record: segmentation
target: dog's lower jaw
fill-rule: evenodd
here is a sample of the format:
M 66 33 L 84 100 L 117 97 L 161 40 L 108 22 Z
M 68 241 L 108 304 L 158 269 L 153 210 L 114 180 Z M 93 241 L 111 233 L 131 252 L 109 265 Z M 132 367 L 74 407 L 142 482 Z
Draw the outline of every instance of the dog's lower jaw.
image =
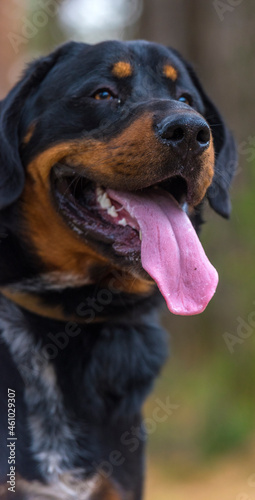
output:
M 2 340 L 6 344 L 24 382 L 23 389 L 30 435 L 31 460 L 38 464 L 41 480 L 50 483 L 56 482 L 61 475 L 76 470 L 81 470 L 81 480 L 98 475 L 103 478 L 107 477 L 119 484 L 124 492 L 132 491 L 134 499 L 140 500 L 142 488 L 143 453 L 145 438 L 140 416 L 141 406 L 151 387 L 166 357 L 165 334 L 158 325 L 152 312 L 135 322 L 135 305 L 129 314 L 129 324 L 119 321 L 103 323 L 99 326 L 72 324 L 72 328 L 66 328 L 68 323 L 41 318 L 22 310 L 8 299 L 2 297 L 0 303 L 0 327 Z M 22 473 L 23 477 L 29 476 L 29 471 L 24 470 L 23 463 L 28 457 L 20 442 L 17 466 L 17 472 Z

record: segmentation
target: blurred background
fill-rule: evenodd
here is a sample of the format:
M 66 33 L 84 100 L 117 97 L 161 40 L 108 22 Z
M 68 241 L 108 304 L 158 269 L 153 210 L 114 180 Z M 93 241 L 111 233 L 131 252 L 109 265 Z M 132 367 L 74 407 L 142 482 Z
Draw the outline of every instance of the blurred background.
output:
M 0 99 L 4 96 L 19 77 L 26 62 L 39 55 L 48 52 L 60 43 L 70 39 L 93 43 L 106 39 L 125 39 L 144 38 L 175 47 L 187 58 L 192 61 L 206 89 L 224 115 L 237 140 L 240 161 L 231 196 L 233 207 L 232 218 L 227 222 L 208 210 L 201 238 L 207 254 L 219 273 L 220 281 L 217 293 L 204 313 L 197 317 L 183 318 L 164 313 L 163 322 L 169 333 L 171 355 L 145 409 L 149 443 L 148 447 L 149 465 L 146 483 L 146 500 L 217 500 L 255 500 L 255 244 L 254 218 L 255 212 L 255 123 L 254 119 L 255 103 L 255 1 L 248 0 L 0 0 Z M 156 422 L 154 408 L 167 403 L 172 409 L 165 412 L 164 422 Z

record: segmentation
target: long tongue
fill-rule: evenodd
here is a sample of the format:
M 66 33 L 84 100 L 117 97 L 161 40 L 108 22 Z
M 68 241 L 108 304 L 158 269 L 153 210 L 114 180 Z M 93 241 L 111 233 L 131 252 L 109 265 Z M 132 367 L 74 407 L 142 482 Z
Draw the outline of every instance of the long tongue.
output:
M 165 191 L 158 189 L 153 189 L 141 194 L 137 194 L 107 190 L 110 198 L 120 203 L 136 222 L 142 233 L 141 254 L 142 266 L 154 280 L 165 299 L 169 310 L 173 313 L 181 315 L 194 315 L 202 312 L 205 308 L 214 294 L 218 283 L 218 274 L 207 258 L 195 231 L 188 217 L 173 197 Z

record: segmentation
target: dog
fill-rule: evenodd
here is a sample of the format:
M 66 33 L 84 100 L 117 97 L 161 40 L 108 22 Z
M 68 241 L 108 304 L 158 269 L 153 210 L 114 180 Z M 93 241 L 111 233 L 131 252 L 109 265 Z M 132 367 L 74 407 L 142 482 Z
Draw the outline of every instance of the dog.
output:
M 215 106 L 205 92 L 192 67 L 173 49 L 145 41 L 108 41 L 93 45 L 70 42 L 56 49 L 53 53 L 30 64 L 23 77 L 0 104 L 0 249 L 1 417 L 0 498 L 10 499 L 14 492 L 18 500 L 42 499 L 141 500 L 143 493 L 145 433 L 140 410 L 167 356 L 167 339 L 157 317 L 164 299 L 173 314 L 196 314 L 202 312 L 214 293 L 217 285 L 217 272 L 208 261 L 197 236 L 202 222 L 203 207 L 206 202 L 223 217 L 229 217 L 231 208 L 229 190 L 236 164 L 236 151 L 233 137 Z

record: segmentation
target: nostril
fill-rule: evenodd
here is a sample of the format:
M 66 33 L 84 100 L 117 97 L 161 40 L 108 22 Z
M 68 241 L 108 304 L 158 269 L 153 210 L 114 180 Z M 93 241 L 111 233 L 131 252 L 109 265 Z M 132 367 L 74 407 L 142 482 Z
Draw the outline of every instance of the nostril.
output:
M 162 137 L 163 139 L 167 139 L 171 141 L 176 142 L 180 141 L 184 138 L 185 134 L 185 132 L 183 128 L 181 127 L 169 127 L 163 132 Z
M 173 130 L 171 136 L 170 134 L 169 138 L 175 141 L 179 141 L 183 139 L 185 134 L 184 130 L 180 127 L 178 127 Z
M 204 127 L 199 130 L 196 138 L 198 143 L 202 145 L 208 143 L 210 139 L 210 132 L 209 127 Z

